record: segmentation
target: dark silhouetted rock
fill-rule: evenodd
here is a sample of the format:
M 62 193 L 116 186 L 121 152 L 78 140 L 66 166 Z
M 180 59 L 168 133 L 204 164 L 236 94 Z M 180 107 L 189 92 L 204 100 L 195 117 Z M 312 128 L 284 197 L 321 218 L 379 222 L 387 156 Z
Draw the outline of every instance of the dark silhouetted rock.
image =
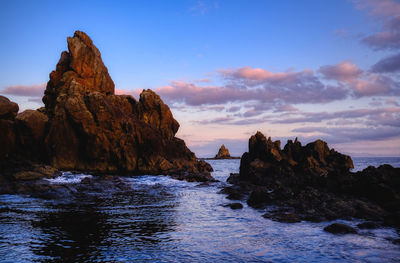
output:
M 271 201 L 271 198 L 266 188 L 258 188 L 251 192 L 247 201 L 247 204 L 250 206 L 254 207 L 258 207 L 259 205 L 267 203 Z
M 227 159 L 231 158 L 229 151 L 224 145 L 223 143 L 219 150 L 216 156 L 215 155 L 215 159 Z
M 48 121 L 48 117 L 43 113 L 37 110 L 25 110 L 25 112 L 19 113 L 15 119 L 16 130 L 17 134 L 17 144 L 18 156 L 22 156 L 27 159 L 41 162 L 46 160 L 46 150 L 44 146 L 44 141 L 46 133 L 46 128 Z
M 243 208 L 243 205 L 240 203 L 230 203 L 223 206 L 228 207 L 229 207 L 234 210 L 241 209 Z
M 264 218 L 271 219 L 271 220 L 283 223 L 296 223 L 301 222 L 301 220 L 299 216 L 297 214 L 293 213 L 278 212 L 276 213 L 271 213 L 273 214 L 268 213 L 263 215 Z
M 357 227 L 360 229 L 375 229 L 379 227 L 380 225 L 378 223 L 374 222 L 364 222 L 356 225 L 358 226 Z
M 334 223 L 324 228 L 324 231 L 326 231 L 330 233 L 337 234 L 348 234 L 350 233 L 355 234 L 358 232 L 353 227 L 340 223 Z

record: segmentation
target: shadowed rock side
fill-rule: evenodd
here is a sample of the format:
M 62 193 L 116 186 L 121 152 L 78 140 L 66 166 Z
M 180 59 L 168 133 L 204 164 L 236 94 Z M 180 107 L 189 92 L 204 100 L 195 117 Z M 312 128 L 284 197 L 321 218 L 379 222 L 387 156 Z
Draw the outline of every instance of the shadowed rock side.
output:
M 360 172 L 352 173 L 353 163 L 350 157 L 339 153 L 329 148 L 325 142 L 318 140 L 303 146 L 298 140 L 288 142 L 282 150 L 279 141 L 273 141 L 258 132 L 249 139 L 249 152 L 244 153 L 241 159 L 240 174 L 232 174 L 228 180 L 236 186 L 224 188 L 223 192 L 229 194 L 228 199 L 240 199 L 248 196 L 247 203 L 254 207 L 264 207 L 270 205 L 279 205 L 278 209 L 269 210 L 263 217 L 284 222 L 298 222 L 302 220 L 317 221 L 330 220 L 338 218 L 350 219 L 354 217 L 377 221 L 391 225 L 400 226 L 400 168 L 394 168 L 389 165 L 383 165 L 378 168 L 369 167 Z
M 101 58 L 100 52 L 85 33 L 76 31 L 73 37 L 68 38 L 68 52 L 63 51 L 55 70 L 50 75 L 43 99 L 45 107 L 35 111 L 29 110 L 16 115 L 19 106 L 0 96 L 0 108 L 1 144 L 6 146 L 0 150 L 3 165 L 5 159 L 16 159 L 47 163 L 61 170 L 76 170 L 106 173 L 114 172 L 123 173 L 167 174 L 191 181 L 203 181 L 212 180 L 210 173 L 212 167 L 204 161 L 198 161 L 194 153 L 187 148 L 184 141 L 175 137 L 179 124 L 173 117 L 169 108 L 156 93 L 150 90 L 143 90 L 138 101 L 130 95 L 114 95 L 114 84 Z

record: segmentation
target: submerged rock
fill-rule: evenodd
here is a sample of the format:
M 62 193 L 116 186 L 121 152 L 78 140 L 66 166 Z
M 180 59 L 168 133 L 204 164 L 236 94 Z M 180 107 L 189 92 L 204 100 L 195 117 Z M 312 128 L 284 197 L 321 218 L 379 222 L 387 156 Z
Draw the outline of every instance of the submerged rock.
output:
M 230 203 L 223 206 L 228 207 L 229 207 L 234 210 L 241 209 L 243 208 L 243 205 L 240 203 Z
M 156 93 L 150 90 L 143 90 L 138 101 L 130 95 L 115 95 L 114 84 L 101 58 L 101 54 L 92 41 L 84 32 L 76 31 L 73 37 L 68 37 L 68 51 L 63 51 L 55 70 L 50 73 L 50 79 L 47 84 L 43 100 L 46 108 L 25 111 L 17 115 L 18 105 L 0 96 L 0 141 L 3 147 L 0 151 L 1 162 L 8 162 L 4 159 L 20 159 L 49 164 L 60 170 L 76 170 L 105 173 L 166 174 L 193 181 L 205 181 L 214 179 L 210 176 L 211 166 L 203 161 L 198 161 L 194 153 L 189 150 L 184 141 L 174 136 L 179 128 L 179 124 L 173 117 L 169 108 Z
M 357 230 L 352 227 L 345 224 L 339 223 L 334 223 L 324 228 L 324 231 L 326 231 L 330 233 L 337 234 L 346 234 L 350 233 L 355 234 L 357 233 Z

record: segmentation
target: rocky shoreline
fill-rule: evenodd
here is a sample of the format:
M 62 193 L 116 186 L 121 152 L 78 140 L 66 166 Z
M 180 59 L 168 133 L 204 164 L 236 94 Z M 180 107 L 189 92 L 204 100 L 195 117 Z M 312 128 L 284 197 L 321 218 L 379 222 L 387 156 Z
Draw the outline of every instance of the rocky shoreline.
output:
M 243 154 L 241 161 L 239 174 L 231 174 L 227 181 L 234 185 L 223 188 L 222 193 L 227 194 L 227 198 L 233 200 L 245 200 L 249 206 L 256 208 L 268 208 L 263 217 L 281 222 L 293 223 L 303 221 L 318 222 L 339 219 L 345 219 L 360 218 L 368 221 L 370 227 L 374 228 L 384 225 L 400 227 L 400 168 L 394 168 L 389 165 L 382 165 L 377 168 L 371 166 L 361 171 L 354 173 L 349 171 L 353 166 L 351 158 L 328 148 L 326 143 L 319 140 L 304 146 L 298 141 L 288 141 L 282 151 L 279 140 L 274 142 L 259 132 L 249 139 L 249 152 Z

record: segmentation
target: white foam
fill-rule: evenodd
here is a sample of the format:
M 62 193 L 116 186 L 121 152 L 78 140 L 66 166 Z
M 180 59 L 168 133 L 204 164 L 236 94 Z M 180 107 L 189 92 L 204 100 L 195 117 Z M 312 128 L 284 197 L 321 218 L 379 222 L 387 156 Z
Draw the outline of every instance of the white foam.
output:
M 49 179 L 45 179 L 48 180 L 50 183 L 55 184 L 72 184 L 79 183 L 85 178 L 92 178 L 92 175 L 86 174 L 76 174 L 69 172 L 62 172 L 62 175 L 58 177 Z

